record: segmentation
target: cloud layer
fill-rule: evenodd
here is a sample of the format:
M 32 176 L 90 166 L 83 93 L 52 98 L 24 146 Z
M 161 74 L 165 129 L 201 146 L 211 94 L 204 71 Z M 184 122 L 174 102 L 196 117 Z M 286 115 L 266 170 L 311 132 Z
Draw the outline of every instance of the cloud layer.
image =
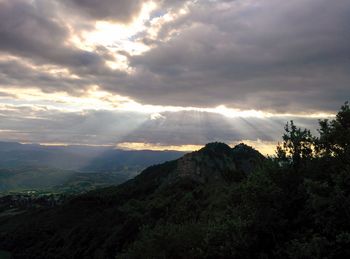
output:
M 268 110 L 272 111 L 333 110 L 349 96 L 350 40 L 350 3 L 345 0 L 331 2 L 324 0 L 299 0 L 288 2 L 275 0 L 259 1 L 255 0 L 239 1 L 156 1 L 156 6 L 142 22 L 142 28 L 129 37 L 130 44 L 143 42 L 149 49 L 136 55 L 118 45 L 118 35 L 111 34 L 112 47 L 97 43 L 86 49 L 70 40 L 75 37 L 84 42 L 83 35 L 95 30 L 96 21 L 112 21 L 127 26 L 137 18 L 146 2 L 141 0 L 125 1 L 93 1 L 81 0 L 51 1 L 1 0 L 0 5 L 0 49 L 2 57 L 2 85 L 25 85 L 29 83 L 22 77 L 36 75 L 31 84 L 46 91 L 65 90 L 72 93 L 86 89 L 92 84 L 97 85 L 102 89 L 130 97 L 140 102 L 149 104 L 210 107 L 222 104 L 235 108 Z M 122 57 L 126 60 L 129 72 L 119 68 L 113 69 L 105 62 Z M 53 72 L 43 71 L 39 66 L 50 66 L 67 71 L 65 76 L 59 76 Z M 17 63 L 7 60 L 7 56 L 19 58 Z M 22 70 L 18 74 L 13 70 Z
M 7 105 L 0 108 L 0 140 L 8 140 L 29 143 L 68 144 L 103 145 L 116 145 L 120 143 L 147 143 L 150 147 L 158 145 L 169 146 L 180 146 L 189 145 L 198 146 L 215 141 L 223 141 L 227 143 L 237 143 L 241 141 L 260 142 L 266 142 L 275 145 L 282 135 L 286 120 L 294 119 L 298 126 L 310 128 L 316 133 L 317 119 L 310 119 L 289 117 L 257 118 L 247 118 L 241 117 L 229 118 L 222 115 L 208 112 L 189 111 L 175 112 L 165 112 L 161 114 L 149 114 L 125 111 L 99 111 L 93 110 L 81 112 L 62 112 L 58 110 L 26 106 L 18 107 Z
M 179 1 L 157 0 L 152 1 L 140 0 L 63 0 L 0 0 L 0 88 L 8 90 L 0 92 L 0 104 L 4 107 L 10 104 L 15 117 L 3 116 L 1 127 L 3 137 L 38 142 L 71 142 L 79 139 L 80 143 L 157 142 L 169 145 L 200 144 L 213 140 L 261 139 L 267 141 L 274 140 L 288 117 L 260 118 L 226 118 L 221 115 L 195 111 L 160 112 L 160 116 L 150 119 L 150 115 L 133 111 L 120 111 L 112 99 L 105 100 L 115 110 L 106 110 L 102 107 L 81 108 L 79 112 L 71 113 L 56 108 L 52 115 L 52 110 L 38 111 L 38 107 L 50 106 L 50 100 L 30 102 L 17 96 L 19 88 L 24 93 L 33 88 L 44 93 L 84 98 L 93 91 L 103 91 L 113 95 L 124 96 L 143 105 L 213 108 L 220 105 L 241 110 L 258 110 L 264 112 L 302 114 L 324 112 L 334 113 L 350 95 L 350 1 L 302 0 L 289 1 L 271 0 L 261 1 L 255 0 L 217 1 L 205 0 Z M 23 107 L 35 110 L 35 116 L 42 119 L 33 119 Z M 50 125 L 55 125 L 55 138 L 44 133 L 52 130 Z M 61 132 L 69 124 L 73 125 L 71 131 Z M 94 122 L 101 130 L 94 129 Z M 96 136 L 94 140 L 85 135 Z M 107 125 L 103 130 L 100 124 Z

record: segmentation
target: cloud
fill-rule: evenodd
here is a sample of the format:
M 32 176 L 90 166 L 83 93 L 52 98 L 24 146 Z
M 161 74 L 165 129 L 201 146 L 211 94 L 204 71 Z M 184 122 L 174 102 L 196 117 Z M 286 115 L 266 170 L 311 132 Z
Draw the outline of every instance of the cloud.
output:
M 86 14 L 95 20 L 108 20 L 121 22 L 126 23 L 131 21 L 141 11 L 142 5 L 145 1 L 141 0 L 105 0 L 101 1 L 97 0 L 65 0 L 65 3 L 69 4 L 73 7 L 79 12 Z
M 32 65 L 48 65 L 57 66 L 63 69 L 67 69 L 73 73 L 82 74 L 92 72 L 97 73 L 104 68 L 104 63 L 103 56 L 100 56 L 98 52 L 88 51 L 80 49 L 71 44 L 68 44 L 70 33 L 69 27 L 58 13 L 50 12 L 50 8 L 56 8 L 53 1 L 51 5 L 47 4 L 41 4 L 43 1 L 37 1 L 31 2 L 24 0 L 15 0 L 11 1 L 0 1 L 0 51 L 8 55 L 24 58 Z M 30 71 L 34 67 L 25 68 Z M 42 77 L 44 84 L 46 78 Z M 22 65 L 21 70 L 25 69 Z M 9 66 L 14 64 L 10 62 Z
M 348 15 L 350 8 L 348 1 L 341 0 L 331 4 L 326 0 L 316 1 L 312 0 L 287 2 L 270 0 L 268 1 L 253 1 L 213 2 L 205 4 L 199 3 L 191 8 L 187 16 L 167 25 L 163 30 L 176 31 L 171 39 L 164 42 L 160 41 L 156 47 L 145 53 L 131 57 L 131 65 L 136 68 L 137 76 L 133 79 L 143 83 L 134 83 L 129 90 L 137 99 L 148 103 L 185 105 L 212 106 L 223 104 L 234 107 L 281 111 L 311 109 L 335 110 L 344 100 L 344 95 L 349 96 L 350 78 L 348 74 L 350 67 L 350 26 L 350 19 Z M 147 93 L 137 86 L 148 89 Z M 167 32 L 161 32 L 167 36 Z
M 24 63 L 23 60 L 13 59 L 8 59 L 6 60 L 0 61 L 0 85 L 8 87 L 20 87 L 24 88 L 35 87 L 42 89 L 46 91 L 53 92 L 59 90 L 65 90 L 71 93 L 84 88 L 89 82 L 83 79 L 78 79 L 71 76 L 68 71 L 62 71 L 59 73 L 49 73 L 50 67 L 41 66 L 33 66 L 33 65 Z M 50 68 L 53 70 L 57 69 L 57 67 Z
M 162 113 L 155 117 L 145 113 L 124 111 L 88 110 L 77 112 L 66 112 L 55 109 L 49 109 L 43 106 L 31 105 L 22 106 L 2 105 L 0 109 L 0 139 L 24 142 L 39 143 L 83 144 L 92 145 L 113 145 L 131 143 L 147 143 L 151 145 L 174 146 L 203 145 L 209 142 L 222 141 L 229 143 L 237 143 L 243 140 L 254 142 L 258 141 L 276 143 L 281 137 L 285 123 L 290 119 L 294 119 L 297 125 L 302 127 L 311 128 L 314 133 L 317 126 L 317 120 L 308 118 L 277 117 L 269 118 L 245 118 L 241 117 L 229 118 L 219 114 L 193 111 L 169 112 Z
M 136 21 L 142 7 L 148 1 L 134 0 L 105 1 L 71 0 L 58 1 L 34 0 L 1 0 L 0 8 L 0 85 L 6 87 L 36 87 L 46 92 L 65 91 L 72 95 L 82 94 L 91 89 L 91 85 L 98 85 L 101 90 L 129 97 L 143 104 L 201 107 L 214 107 L 221 105 L 235 108 L 294 113 L 322 111 L 336 111 L 350 94 L 350 77 L 348 72 L 350 68 L 350 20 L 349 16 L 350 6 L 348 0 L 340 0 L 331 3 L 325 0 L 306 0 L 284 1 L 275 0 L 197 1 L 156 1 L 157 7 L 138 22 L 134 35 L 129 35 L 123 44 L 115 40 L 111 44 L 99 43 L 98 37 L 94 43 L 84 41 L 89 33 L 97 30 L 96 22 L 102 20 L 123 26 L 125 32 Z M 132 51 L 134 44 L 145 44 L 147 48 L 139 53 Z M 107 60 L 117 63 L 113 69 L 106 64 Z M 111 30 L 111 39 L 118 38 Z M 123 60 L 125 67 L 120 65 Z
M 107 145 L 114 145 L 130 131 L 137 127 L 147 119 L 146 115 L 131 112 L 101 111 L 69 112 L 64 112 L 57 110 L 48 109 L 44 107 L 22 106 L 13 106 L 9 105 L 4 107 L 0 108 L 0 138 L 3 140 L 8 140 L 35 143 L 51 143 L 74 144 Z

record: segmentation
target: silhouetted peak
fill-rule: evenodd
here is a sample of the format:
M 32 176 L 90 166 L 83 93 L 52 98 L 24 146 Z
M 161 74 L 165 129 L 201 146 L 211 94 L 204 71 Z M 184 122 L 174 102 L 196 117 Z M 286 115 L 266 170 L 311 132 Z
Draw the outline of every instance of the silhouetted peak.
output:
M 240 143 L 233 148 L 234 149 L 255 149 L 253 148 L 252 147 L 247 145 L 243 143 Z
M 247 145 L 243 143 L 241 143 L 232 148 L 232 152 L 235 157 L 239 159 L 240 158 L 245 158 L 245 159 L 249 158 L 253 158 L 264 159 L 264 156 L 258 151 L 252 147 Z
M 224 143 L 214 142 L 206 144 L 202 149 L 187 154 L 169 164 L 158 165 L 146 169 L 138 178 L 144 182 L 146 178 L 152 180 L 153 179 L 159 183 L 164 181 L 160 179 L 167 179 L 165 182 L 166 184 L 175 182 L 179 179 L 188 178 L 201 183 L 224 180 L 227 181 L 240 181 L 248 174 L 249 174 L 263 161 L 264 157 L 256 150 L 244 144 L 240 144 L 233 148 Z
M 219 142 L 213 142 L 205 145 L 199 152 L 209 152 L 217 154 L 227 154 L 231 152 L 231 149 L 227 144 Z
M 197 151 L 187 154 L 178 160 L 177 166 L 176 175 L 182 177 L 190 177 L 195 180 L 202 182 L 210 181 L 215 180 L 219 180 L 223 179 L 223 174 L 238 171 L 232 155 L 232 149 L 226 144 L 218 142 L 214 142 L 206 144 L 201 150 Z

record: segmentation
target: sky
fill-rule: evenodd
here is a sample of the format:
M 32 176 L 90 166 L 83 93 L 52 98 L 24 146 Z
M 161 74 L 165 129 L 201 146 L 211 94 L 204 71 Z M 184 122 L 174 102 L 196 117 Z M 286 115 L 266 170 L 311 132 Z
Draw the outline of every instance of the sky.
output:
M 71 144 L 113 146 L 126 149 L 159 149 L 194 150 L 208 142 L 221 141 L 232 145 L 242 142 L 252 145 L 264 153 L 273 153 L 273 148 L 280 139 L 286 122 L 293 119 L 298 126 L 317 132 L 318 119 L 331 118 L 350 96 L 350 2 L 346 0 L 195 0 L 189 1 L 179 0 L 0 0 L 0 140 L 51 145 Z

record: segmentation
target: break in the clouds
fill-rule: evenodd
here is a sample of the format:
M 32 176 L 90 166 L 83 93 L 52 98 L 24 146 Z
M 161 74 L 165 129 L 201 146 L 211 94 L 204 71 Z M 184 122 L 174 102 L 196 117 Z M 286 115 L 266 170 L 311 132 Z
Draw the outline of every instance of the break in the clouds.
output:
M 273 148 L 282 133 L 286 118 L 282 117 L 264 118 L 252 117 L 248 118 L 240 117 L 230 118 L 218 113 L 194 111 L 164 112 L 160 114 L 150 114 L 126 111 L 105 111 L 88 110 L 84 112 L 64 112 L 57 110 L 50 110 L 43 108 L 34 108 L 29 106 L 15 107 L 10 105 L 0 107 L 0 140 L 18 141 L 26 143 L 63 144 L 106 145 L 127 148 L 154 148 L 158 146 L 166 148 L 170 147 L 174 148 L 189 147 L 198 147 L 214 141 L 223 141 L 230 144 L 234 144 L 243 141 L 247 142 L 259 148 L 262 142 Z M 314 130 L 317 123 L 316 119 L 288 117 L 288 119 L 294 119 L 298 125 L 310 128 Z M 271 153 L 272 149 L 265 151 Z
M 155 143 L 167 145 L 195 145 L 214 140 L 228 141 L 253 140 L 276 141 L 283 125 L 292 116 L 308 121 L 310 116 L 321 113 L 332 114 L 350 95 L 350 3 L 346 0 L 297 0 L 291 1 L 269 0 L 215 0 L 170 1 L 166 0 L 103 0 L 0 0 L 0 103 L 6 111 L 2 111 L 1 138 L 28 142 L 102 144 L 133 143 Z M 249 116 L 224 116 L 227 110 L 240 112 Z

